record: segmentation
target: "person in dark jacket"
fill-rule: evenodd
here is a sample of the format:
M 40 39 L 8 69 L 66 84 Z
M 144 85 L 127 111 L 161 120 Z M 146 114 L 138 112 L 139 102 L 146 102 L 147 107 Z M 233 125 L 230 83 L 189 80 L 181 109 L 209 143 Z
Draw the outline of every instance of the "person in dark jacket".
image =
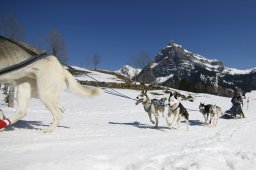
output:
M 232 115 L 236 117 L 237 114 L 240 114 L 242 118 L 245 118 L 244 114 L 242 110 L 243 101 L 242 97 L 240 93 L 236 88 L 234 91 L 234 95 L 231 100 L 231 101 L 233 105 L 231 109 L 230 108 L 230 113 L 231 111 Z
M 237 104 L 243 105 L 243 102 L 241 94 L 240 94 L 237 90 L 232 98 L 231 103 L 232 101 L 233 106 Z

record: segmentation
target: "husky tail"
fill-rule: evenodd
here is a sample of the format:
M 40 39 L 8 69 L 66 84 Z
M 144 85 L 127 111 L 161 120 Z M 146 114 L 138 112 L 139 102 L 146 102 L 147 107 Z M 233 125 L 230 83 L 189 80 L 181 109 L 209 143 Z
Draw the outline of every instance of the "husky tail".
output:
M 65 69 L 64 68 L 65 80 L 66 84 L 68 89 L 73 93 L 81 96 L 96 96 L 101 94 L 102 93 L 100 88 L 92 87 L 90 87 L 84 86 L 79 83 L 75 79 L 71 74 L 70 72 Z

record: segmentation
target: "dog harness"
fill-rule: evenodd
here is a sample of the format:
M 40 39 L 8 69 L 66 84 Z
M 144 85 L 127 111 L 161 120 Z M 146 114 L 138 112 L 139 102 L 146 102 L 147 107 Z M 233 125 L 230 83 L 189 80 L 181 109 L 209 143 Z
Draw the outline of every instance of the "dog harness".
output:
M 16 70 L 29 65 L 48 56 L 46 52 L 35 48 L 25 43 L 19 41 L 15 41 L 11 39 L 1 36 L 0 37 L 0 75 L 3 74 Z
M 148 112 L 151 110 L 151 103 L 144 102 L 142 103 L 145 103 L 144 108 L 145 111 Z
M 179 107 L 180 109 L 180 114 L 184 116 L 188 115 L 186 108 L 180 103 L 179 104 L 173 111 L 176 111 Z
M 162 99 L 152 99 L 152 102 L 156 104 L 158 107 L 162 107 L 165 106 L 165 101 Z
M 0 75 L 13 71 L 20 69 L 31 64 L 48 56 L 46 52 L 35 48 L 22 42 L 16 41 L 13 40 L 2 36 L 0 36 Z M 11 122 L 10 120 L 3 117 L 3 119 L 0 119 L 0 129 L 4 128 L 12 123 Z

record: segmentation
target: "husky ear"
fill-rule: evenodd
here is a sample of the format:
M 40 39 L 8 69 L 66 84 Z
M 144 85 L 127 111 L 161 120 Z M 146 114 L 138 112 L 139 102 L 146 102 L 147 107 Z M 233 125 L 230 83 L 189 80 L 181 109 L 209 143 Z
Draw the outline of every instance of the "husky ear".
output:
M 172 96 L 173 95 L 171 91 L 168 99 L 169 102 L 170 100 L 170 99 Z
M 176 93 L 174 97 L 175 97 L 176 100 L 178 98 L 178 94 Z

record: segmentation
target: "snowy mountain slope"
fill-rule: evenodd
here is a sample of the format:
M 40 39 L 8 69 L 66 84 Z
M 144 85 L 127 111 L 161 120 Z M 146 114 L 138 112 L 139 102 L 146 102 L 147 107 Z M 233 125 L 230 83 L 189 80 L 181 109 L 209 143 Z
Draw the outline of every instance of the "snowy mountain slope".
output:
M 132 79 L 132 78 L 140 73 L 141 69 L 137 69 L 132 67 L 128 65 L 123 66 L 120 70 L 115 71 L 115 72 L 123 75 L 130 79 Z
M 190 114 L 190 124 L 189 131 L 187 131 L 183 122 L 179 130 L 166 128 L 166 124 L 164 119 L 160 117 L 160 128 L 154 129 L 141 105 L 135 106 L 134 101 L 106 94 L 98 97 L 90 98 L 83 98 L 75 96 L 68 92 L 64 92 L 61 97 L 61 104 L 66 108 L 60 126 L 52 133 L 43 134 L 39 129 L 44 128 L 51 122 L 51 118 L 50 114 L 38 100 L 34 100 L 30 103 L 27 117 L 12 126 L 0 131 L 1 154 L 0 165 L 0 170 L 12 170 L 16 169 L 23 170 L 41 170 L 50 169 L 59 170 L 79 169 L 102 170 L 108 169 L 115 170 L 123 170 L 127 169 L 136 170 L 157 169 L 155 170 L 168 169 L 219 170 L 239 169 L 254 170 L 256 165 L 256 136 L 255 132 L 256 124 L 256 114 L 254 114 L 256 107 L 256 99 L 252 94 L 248 112 L 244 106 L 246 119 L 228 120 L 224 119 L 220 119 L 217 127 L 208 127 L 203 125 L 203 116 L 199 113 L 198 108 L 200 102 L 210 103 L 219 105 L 223 110 L 227 110 L 231 106 L 230 98 L 221 97 L 212 95 L 191 93 L 181 91 L 181 93 L 186 95 L 190 94 L 195 97 L 194 102 L 183 101 L 184 106 L 187 108 Z M 140 93 L 138 91 L 128 90 L 117 90 L 123 93 L 134 98 Z M 1 108 L 7 116 L 10 116 L 14 110 L 6 107 L 1 101 Z M 0 97 L 2 100 L 3 96 L 0 92 Z
M 108 82 L 119 83 L 123 83 L 125 82 L 121 79 L 120 79 L 113 75 L 102 73 L 98 71 L 90 70 L 83 68 L 75 66 L 72 66 L 72 68 L 85 72 L 84 74 L 75 75 L 75 78 L 80 81 L 97 81 L 95 80 L 102 82 Z M 95 79 L 93 79 L 89 77 L 93 77 Z
M 226 95 L 224 92 L 237 86 L 244 91 L 250 91 L 256 89 L 256 69 L 240 70 L 232 68 L 226 68 L 222 62 L 214 59 L 208 59 L 198 54 L 194 54 L 190 52 L 184 48 L 182 46 L 172 42 L 164 48 L 155 56 L 154 60 L 145 67 L 140 73 L 137 77 L 138 81 L 144 79 L 145 74 L 147 83 L 156 83 L 175 88 L 183 89 L 192 91 L 197 92 L 205 92 L 217 94 Z M 213 90 L 209 90 L 210 87 Z
M 174 61 L 176 59 L 178 63 L 176 67 L 177 68 L 181 69 L 183 68 L 187 68 L 194 69 L 196 65 L 198 65 L 205 68 L 206 69 L 211 71 L 215 71 L 222 70 L 223 68 L 223 63 L 217 60 L 213 59 L 208 59 L 198 54 L 194 54 L 191 52 L 183 48 L 182 46 L 175 43 L 170 43 L 167 47 L 161 50 L 161 53 L 156 56 L 155 61 L 156 64 L 154 65 L 161 64 L 162 61 L 163 63 L 163 57 L 165 61 L 166 60 L 171 57 L 174 57 Z M 169 56 L 165 54 L 170 54 Z
M 223 73 L 234 75 L 238 75 L 251 74 L 256 72 L 256 68 L 249 69 L 243 70 L 232 68 L 225 67 L 225 70 L 224 68 Z

